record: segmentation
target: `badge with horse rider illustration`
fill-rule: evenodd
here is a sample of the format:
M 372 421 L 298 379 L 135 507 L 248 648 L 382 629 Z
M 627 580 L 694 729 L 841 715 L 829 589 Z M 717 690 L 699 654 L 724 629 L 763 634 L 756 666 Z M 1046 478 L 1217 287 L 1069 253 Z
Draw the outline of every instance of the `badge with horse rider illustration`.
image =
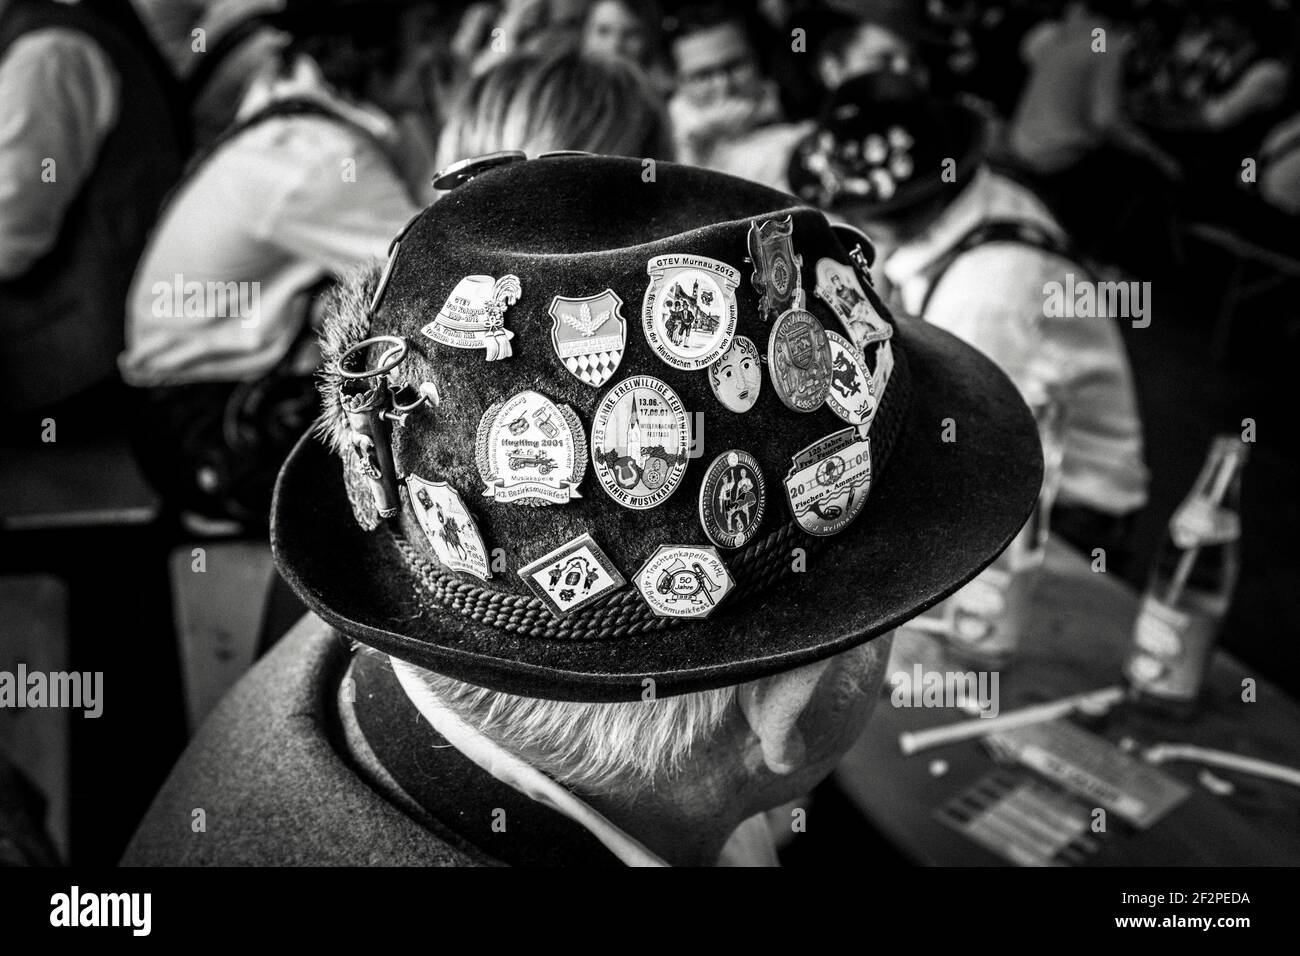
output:
M 878 396 L 875 383 L 856 347 L 842 335 L 828 330 L 826 334 L 831 347 L 832 361 L 831 385 L 825 404 L 839 417 L 850 425 L 869 426 L 878 406 Z
M 681 618 L 706 618 L 734 587 L 736 583 L 715 548 L 665 545 L 658 548 L 636 575 L 635 582 L 643 598 L 657 616 Z
M 519 569 L 517 573 L 555 616 L 562 617 L 623 586 L 626 582 L 612 561 L 588 534 L 584 534 Z
M 469 573 L 483 580 L 490 579 L 491 573 L 486 548 L 474 520 L 456 490 L 446 482 L 430 482 L 412 473 L 406 480 L 412 508 L 438 560 L 452 571 Z
M 792 457 L 793 467 L 784 480 L 792 516 L 804 531 L 817 536 L 833 535 L 844 529 L 860 512 L 869 492 L 872 476 L 869 438 L 861 437 L 859 428 L 850 426 L 810 444 Z
M 532 506 L 563 504 L 580 496 L 578 489 L 586 469 L 586 438 L 577 416 L 569 407 L 556 404 L 536 391 L 523 391 L 492 405 L 482 417 L 477 431 L 476 458 L 479 471 L 486 485 L 483 495 L 504 503 L 521 503 Z
M 623 304 L 621 298 L 610 288 L 596 295 L 576 298 L 555 295 L 548 311 L 553 323 L 551 335 L 556 353 L 568 371 L 585 384 L 595 387 L 602 387 L 617 369 L 626 347 L 627 327 L 620 310 Z
M 806 413 L 816 411 L 826 400 L 831 384 L 831 357 L 830 346 L 823 326 L 810 312 L 795 309 L 783 313 L 774 324 L 768 343 L 768 366 L 774 389 L 782 402 L 793 410 Z
M 740 272 L 725 263 L 710 258 L 680 254 L 659 256 L 646 264 L 650 280 L 643 302 L 642 324 L 646 339 L 657 356 L 672 367 L 687 371 L 704 369 L 723 355 L 731 345 L 737 326 L 737 303 L 735 294 L 740 282 Z
M 483 349 L 488 362 L 511 357 L 513 333 L 504 327 L 506 309 L 515 304 L 522 295 L 521 281 L 515 275 L 506 275 L 497 280 L 488 275 L 472 275 L 461 279 L 432 322 L 422 328 L 422 333 L 434 341 L 459 349 Z
M 805 305 L 801 273 L 803 259 L 794 253 L 792 238 L 793 232 L 793 216 L 787 216 L 783 219 L 752 223 L 747 239 L 750 257 L 754 267 L 750 282 L 760 295 L 760 318 L 765 322 L 772 322 L 791 309 L 803 309 Z
M 763 520 L 766 504 L 765 480 L 758 462 L 751 454 L 737 448 L 718 455 L 709 466 L 701 486 L 699 504 L 701 523 L 708 539 L 720 547 L 730 549 L 744 547 L 754 538 Z
M 689 423 L 682 401 L 667 384 L 650 376 L 635 376 L 620 381 L 603 397 L 594 415 L 591 437 L 591 453 L 595 473 L 602 487 L 619 505 L 636 510 L 652 509 L 667 499 L 681 483 L 689 456 Z

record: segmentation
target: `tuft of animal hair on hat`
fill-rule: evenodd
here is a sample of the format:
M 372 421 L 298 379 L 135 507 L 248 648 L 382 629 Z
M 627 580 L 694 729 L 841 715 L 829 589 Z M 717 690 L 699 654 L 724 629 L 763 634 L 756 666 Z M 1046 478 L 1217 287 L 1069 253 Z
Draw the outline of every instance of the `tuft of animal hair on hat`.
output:
M 344 276 L 327 293 L 323 310 L 323 322 L 319 340 L 322 357 L 319 388 L 322 399 L 322 412 L 312 429 L 344 463 L 345 486 L 354 516 L 363 530 L 372 531 L 380 527 L 381 519 L 370 490 L 359 470 L 349 438 L 350 429 L 343 401 L 348 380 L 341 375 L 339 360 L 346 351 L 368 337 L 371 324 L 369 309 L 382 269 L 377 267 L 356 270 Z

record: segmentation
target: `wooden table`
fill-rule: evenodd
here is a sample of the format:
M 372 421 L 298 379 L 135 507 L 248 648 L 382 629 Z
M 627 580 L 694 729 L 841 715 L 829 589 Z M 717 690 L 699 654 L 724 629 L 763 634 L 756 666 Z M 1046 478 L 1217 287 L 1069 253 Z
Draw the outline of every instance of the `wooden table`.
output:
M 954 709 L 896 708 L 890 705 L 888 676 L 885 690 L 868 727 L 836 772 L 836 781 L 871 823 L 915 862 L 936 865 L 999 865 L 1004 861 L 935 819 L 935 810 L 988 774 L 996 765 L 978 739 L 949 744 L 906 757 L 899 751 L 899 733 L 965 720 L 969 715 Z M 1086 559 L 1055 539 L 1049 546 L 1044 574 L 1032 598 L 1019 659 L 1000 673 L 1000 712 L 1122 682 L 1121 665 L 1128 648 L 1139 595 L 1113 575 L 1092 572 Z M 1236 790 L 1226 797 L 1213 794 L 1198 781 L 1201 765 L 1169 762 L 1160 767 L 1190 786 L 1191 796 L 1145 832 L 1112 825 L 1095 839 L 1100 846 L 1088 865 L 1300 865 L 1300 788 L 1212 767 L 1214 776 L 1230 781 Z M 1124 702 L 1090 729 L 1114 742 L 1129 736 L 1143 748 L 1162 742 L 1190 743 L 1300 768 L 1300 707 L 1279 690 L 1221 650 L 1213 658 L 1202 709 L 1188 722 L 1159 717 Z M 887 674 L 910 669 L 919 661 L 926 670 L 969 670 L 945 661 L 939 640 L 915 630 L 898 630 Z M 1256 703 L 1242 701 L 1242 680 L 1255 679 Z M 938 759 L 947 763 L 947 773 L 932 775 L 930 764 Z

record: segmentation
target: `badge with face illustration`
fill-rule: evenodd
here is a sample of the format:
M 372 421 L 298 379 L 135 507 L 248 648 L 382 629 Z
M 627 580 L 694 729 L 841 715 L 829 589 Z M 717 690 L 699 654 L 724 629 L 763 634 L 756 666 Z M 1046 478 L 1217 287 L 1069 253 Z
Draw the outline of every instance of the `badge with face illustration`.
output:
M 752 222 L 747 240 L 751 260 L 754 267 L 750 282 L 761 297 L 759 315 L 764 322 L 772 322 L 789 309 L 804 309 L 804 301 L 801 274 L 802 258 L 794 253 L 792 238 L 793 232 L 793 216 L 788 216 L 783 219 Z
M 722 405 L 731 411 L 741 413 L 749 411 L 755 404 L 761 391 L 762 379 L 760 353 L 753 341 L 743 336 L 736 336 L 730 348 L 710 367 L 708 372 L 710 385 L 715 396 Z
M 821 323 L 807 311 L 792 310 L 783 314 L 774 325 L 768 343 L 768 367 L 774 389 L 783 403 L 793 410 L 806 413 L 816 411 L 825 401 L 830 388 L 831 358 L 829 342 Z
M 562 504 L 580 496 L 578 489 L 586 469 L 586 442 L 584 433 L 576 414 L 566 406 L 556 404 L 536 391 L 525 391 L 492 405 L 482 417 L 477 431 L 476 458 L 479 471 L 486 485 L 483 495 L 502 503 L 520 503 L 532 506 Z
M 868 426 L 875 414 L 879 402 L 875 383 L 856 347 L 846 338 L 833 331 L 827 331 L 832 357 L 832 377 L 826 404 L 837 416 L 851 425 Z
M 576 298 L 556 295 L 548 310 L 553 322 L 551 336 L 556 353 L 570 373 L 585 384 L 595 387 L 603 386 L 617 369 L 626 347 L 627 325 L 620 311 L 624 302 L 610 288 L 596 295 Z
M 488 361 L 508 358 L 513 354 L 510 342 L 515 334 L 504 327 L 506 309 L 516 303 L 522 294 L 521 282 L 515 275 L 506 275 L 499 279 L 486 275 L 472 275 L 461 279 L 433 321 L 422 328 L 422 333 L 434 341 L 460 349 L 483 349 Z
M 828 305 L 842 324 L 850 340 L 861 350 L 865 350 L 869 344 L 889 338 L 892 334 L 892 327 L 873 309 L 854 268 L 828 258 L 818 260 L 816 271 L 817 283 L 814 294 Z
M 518 574 L 556 617 L 562 617 L 622 587 L 626 582 L 614 564 L 588 533 L 584 534 L 551 552 L 519 569 Z
M 786 493 L 793 517 L 802 529 L 810 534 L 821 536 L 833 535 L 844 529 L 860 512 L 870 489 L 871 477 L 870 439 L 860 436 L 857 428 L 851 426 L 834 433 L 808 446 L 793 456 L 793 466 L 785 480 Z
M 740 278 L 739 272 L 727 264 L 708 258 L 681 254 L 657 257 L 646 264 L 650 280 L 643 302 L 642 328 L 649 344 L 659 358 L 672 367 L 687 371 L 705 369 L 724 354 L 733 342 L 737 323 L 737 306 L 735 294 Z
M 734 449 L 720 455 L 710 464 L 701 486 L 699 501 L 700 520 L 706 535 L 714 544 L 727 549 L 743 548 L 755 537 L 764 517 L 766 502 L 765 480 L 757 460 L 745 451 Z
M 456 490 L 444 482 L 430 482 L 412 473 L 406 480 L 411 507 L 437 558 L 445 566 L 454 571 L 468 573 L 483 580 L 489 579 L 491 574 L 487 551 L 475 522 Z
M 677 394 L 664 382 L 649 376 L 635 376 L 618 382 L 602 399 L 594 415 L 591 437 L 591 452 L 594 470 L 602 487 L 619 505 L 638 510 L 652 508 L 662 503 L 676 490 L 684 475 L 689 453 L 689 425 L 686 412 Z
M 634 580 L 642 596 L 655 614 L 662 617 L 691 618 L 706 618 L 734 587 L 736 583 L 714 547 L 660 546 L 637 574 Z

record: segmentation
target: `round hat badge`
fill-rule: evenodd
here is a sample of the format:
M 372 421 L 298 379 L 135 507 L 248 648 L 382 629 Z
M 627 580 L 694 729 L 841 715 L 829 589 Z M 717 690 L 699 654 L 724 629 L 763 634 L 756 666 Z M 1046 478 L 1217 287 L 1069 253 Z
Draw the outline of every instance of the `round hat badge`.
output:
M 725 263 L 706 257 L 674 254 L 654 258 L 646 265 L 650 280 L 643 300 L 642 323 L 647 341 L 657 356 L 668 365 L 686 371 L 705 369 L 727 352 L 735 335 L 738 318 L 736 293 L 740 280 L 740 272 Z
M 829 341 L 822 325 L 811 313 L 800 309 L 791 309 L 780 316 L 774 324 L 768 343 L 768 365 L 774 389 L 782 402 L 793 410 L 806 413 L 816 411 L 827 399 L 831 382 L 832 359 Z
M 755 537 L 764 517 L 766 505 L 766 488 L 764 476 L 757 460 L 749 453 L 737 448 L 723 453 L 713 460 L 706 472 L 700 491 L 699 508 L 701 523 L 706 535 L 713 544 L 728 549 L 744 547 Z
M 650 376 L 635 376 L 619 381 L 604 397 L 595 411 L 590 443 L 593 468 L 602 487 L 619 505 L 636 510 L 653 508 L 665 501 L 681 483 L 689 457 L 689 422 L 680 398 L 666 383 Z

